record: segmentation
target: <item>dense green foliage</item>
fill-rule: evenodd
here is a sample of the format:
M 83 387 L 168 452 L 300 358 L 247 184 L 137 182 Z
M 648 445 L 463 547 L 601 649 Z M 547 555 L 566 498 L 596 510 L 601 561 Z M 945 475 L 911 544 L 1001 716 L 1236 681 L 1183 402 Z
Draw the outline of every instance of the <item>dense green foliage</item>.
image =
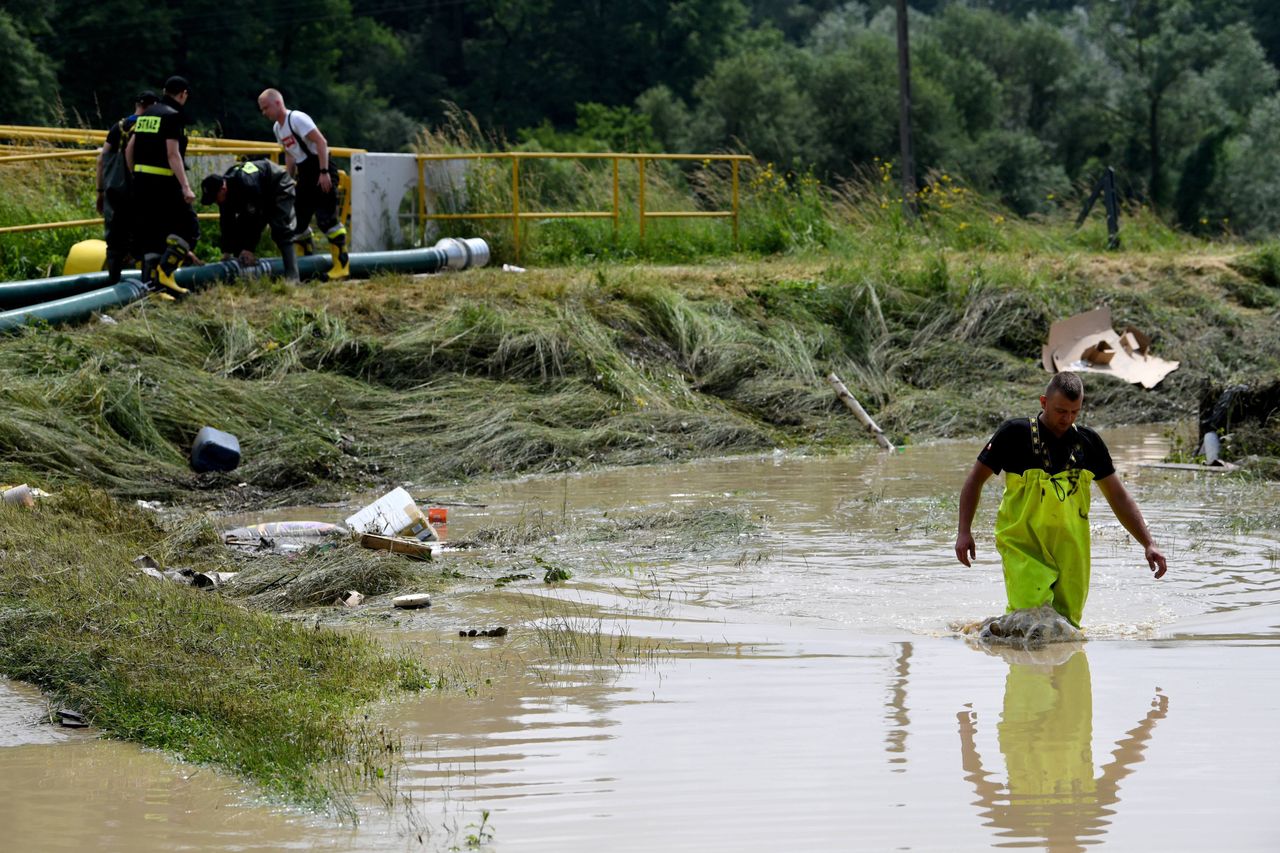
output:
M 852 177 L 875 157 L 890 161 L 897 156 L 897 78 L 893 4 L 886 1 L 782 3 L 777 0 L 680 0 L 643 4 L 584 4 L 557 0 L 498 0 L 484 4 L 327 0 L 301 4 L 282 0 L 38 2 L 23 0 L 0 10 L 0 120 L 27 123 L 59 120 L 102 127 L 128 108 L 132 93 L 178 71 L 193 80 L 192 115 L 206 128 L 232 136 L 264 138 L 268 132 L 254 99 L 263 86 L 277 85 L 295 105 L 315 114 L 333 142 L 393 150 L 409 145 L 421 127 L 436 125 L 453 102 L 501 137 L 536 147 L 637 147 L 687 151 L 741 147 L 786 172 Z M 1125 193 L 1191 230 L 1273 234 L 1280 225 L 1273 203 L 1280 111 L 1276 64 L 1280 56 L 1280 12 L 1271 0 L 970 0 L 916 0 L 911 6 L 915 146 L 920 174 L 947 170 L 1027 216 L 1073 205 L 1106 165 L 1117 167 Z

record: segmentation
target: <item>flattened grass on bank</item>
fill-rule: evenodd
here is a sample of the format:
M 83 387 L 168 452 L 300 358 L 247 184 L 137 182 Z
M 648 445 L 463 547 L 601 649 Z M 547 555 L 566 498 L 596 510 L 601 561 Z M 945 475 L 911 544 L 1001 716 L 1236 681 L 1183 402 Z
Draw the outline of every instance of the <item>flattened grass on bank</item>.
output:
M 0 480 L 45 485 L 84 481 L 125 497 L 246 506 L 323 499 L 392 482 L 429 482 L 570 470 L 593 464 L 633 464 L 793 446 L 841 447 L 869 440 L 822 380 L 837 371 L 896 441 L 983 433 L 1036 397 L 1044 381 L 1039 350 L 1052 321 L 1106 303 L 1118 322 L 1150 331 L 1156 352 L 1183 364 L 1153 391 L 1090 376 L 1089 416 L 1099 423 L 1162 420 L 1192 415 L 1199 383 L 1274 371 L 1280 364 L 1274 309 L 1250 307 L 1232 296 L 1248 285 L 1273 292 L 1265 257 L 1234 272 L 1222 259 L 1162 257 L 1031 259 L 934 251 L 918 256 L 650 269 L 615 266 L 537 271 L 515 277 L 493 269 L 430 278 L 388 277 L 369 282 L 293 287 L 266 282 L 214 289 L 179 304 L 140 305 L 121 313 L 119 324 L 30 330 L 0 339 Z M 239 436 L 245 462 L 231 475 L 194 475 L 184 465 L 191 438 L 206 423 Z
M 106 734 L 170 751 L 192 762 L 208 762 L 252 780 L 269 793 L 297 803 L 351 814 L 350 796 L 385 778 L 398 749 L 397 739 L 353 721 L 360 707 L 399 691 L 417 691 L 429 686 L 428 676 L 414 659 L 391 655 L 366 638 L 256 613 L 219 595 L 144 576 L 129 563 L 139 552 L 163 550 L 165 534 L 149 517 L 94 490 L 72 488 L 30 510 L 0 503 L 0 673 L 38 685 L 58 702 L 81 711 Z

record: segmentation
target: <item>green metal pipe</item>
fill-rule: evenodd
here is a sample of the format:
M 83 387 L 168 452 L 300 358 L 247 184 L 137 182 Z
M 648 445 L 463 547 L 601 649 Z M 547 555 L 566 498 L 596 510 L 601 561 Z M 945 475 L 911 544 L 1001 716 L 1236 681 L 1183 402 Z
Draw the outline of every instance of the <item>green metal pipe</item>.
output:
M 124 281 L 112 286 L 47 302 L 37 305 L 0 312 L 0 332 L 7 332 L 23 326 L 31 319 L 39 319 L 51 324 L 81 321 L 100 311 L 124 306 L 145 296 L 148 290 L 136 276 L 132 279 Z
M 53 277 L 21 281 L 0 282 L 0 309 L 11 309 L 59 299 L 103 288 L 106 284 L 108 274 L 104 271 L 85 274 Z M 140 279 L 140 273 L 136 269 L 123 272 L 122 281 Z
M 137 270 L 125 271 L 119 284 L 104 287 L 108 274 L 103 272 L 19 282 L 0 283 L 0 301 L 8 294 L 16 300 L 19 293 L 27 293 L 26 298 L 43 298 L 37 305 L 27 302 L 0 313 L 0 332 L 10 331 L 34 318 L 53 324 L 80 321 L 106 309 L 122 307 L 148 294 Z M 477 238 L 462 240 L 445 238 L 434 247 L 399 251 L 356 253 L 350 256 L 351 278 L 367 278 L 380 273 L 432 273 L 446 268 L 460 270 L 487 264 L 490 252 L 485 241 Z M 177 269 L 174 274 L 175 283 L 189 290 L 199 290 L 244 278 L 279 277 L 284 273 L 281 258 L 268 258 L 246 267 L 234 260 Z M 299 275 L 303 280 L 324 279 L 331 268 L 333 258 L 325 253 L 298 258 Z M 25 284 L 26 290 L 4 290 Z M 10 307 L 3 300 L 0 307 Z

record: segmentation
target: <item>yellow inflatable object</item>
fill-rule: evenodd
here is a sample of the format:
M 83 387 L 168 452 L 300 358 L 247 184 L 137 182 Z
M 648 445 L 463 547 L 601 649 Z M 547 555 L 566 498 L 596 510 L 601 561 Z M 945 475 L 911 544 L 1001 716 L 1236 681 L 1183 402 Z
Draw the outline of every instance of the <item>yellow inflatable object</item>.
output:
M 73 245 L 69 252 L 63 270 L 63 275 L 77 275 L 101 271 L 106 268 L 106 257 L 107 247 L 105 241 L 100 239 L 92 239 L 79 242 Z

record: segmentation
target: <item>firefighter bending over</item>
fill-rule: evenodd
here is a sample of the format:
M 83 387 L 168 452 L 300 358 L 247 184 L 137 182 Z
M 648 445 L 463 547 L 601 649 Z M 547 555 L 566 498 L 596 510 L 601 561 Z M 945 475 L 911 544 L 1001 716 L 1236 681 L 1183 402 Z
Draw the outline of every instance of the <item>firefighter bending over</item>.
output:
M 294 282 L 299 280 L 294 241 L 295 229 L 295 182 L 284 168 L 266 159 L 258 159 L 235 164 L 223 176 L 211 175 L 202 180 L 201 204 L 206 205 L 216 203 L 220 210 L 220 245 L 226 260 L 235 257 L 245 266 L 258 262 L 254 253 L 264 227 L 269 227 L 272 240 L 280 250 L 285 279 Z

